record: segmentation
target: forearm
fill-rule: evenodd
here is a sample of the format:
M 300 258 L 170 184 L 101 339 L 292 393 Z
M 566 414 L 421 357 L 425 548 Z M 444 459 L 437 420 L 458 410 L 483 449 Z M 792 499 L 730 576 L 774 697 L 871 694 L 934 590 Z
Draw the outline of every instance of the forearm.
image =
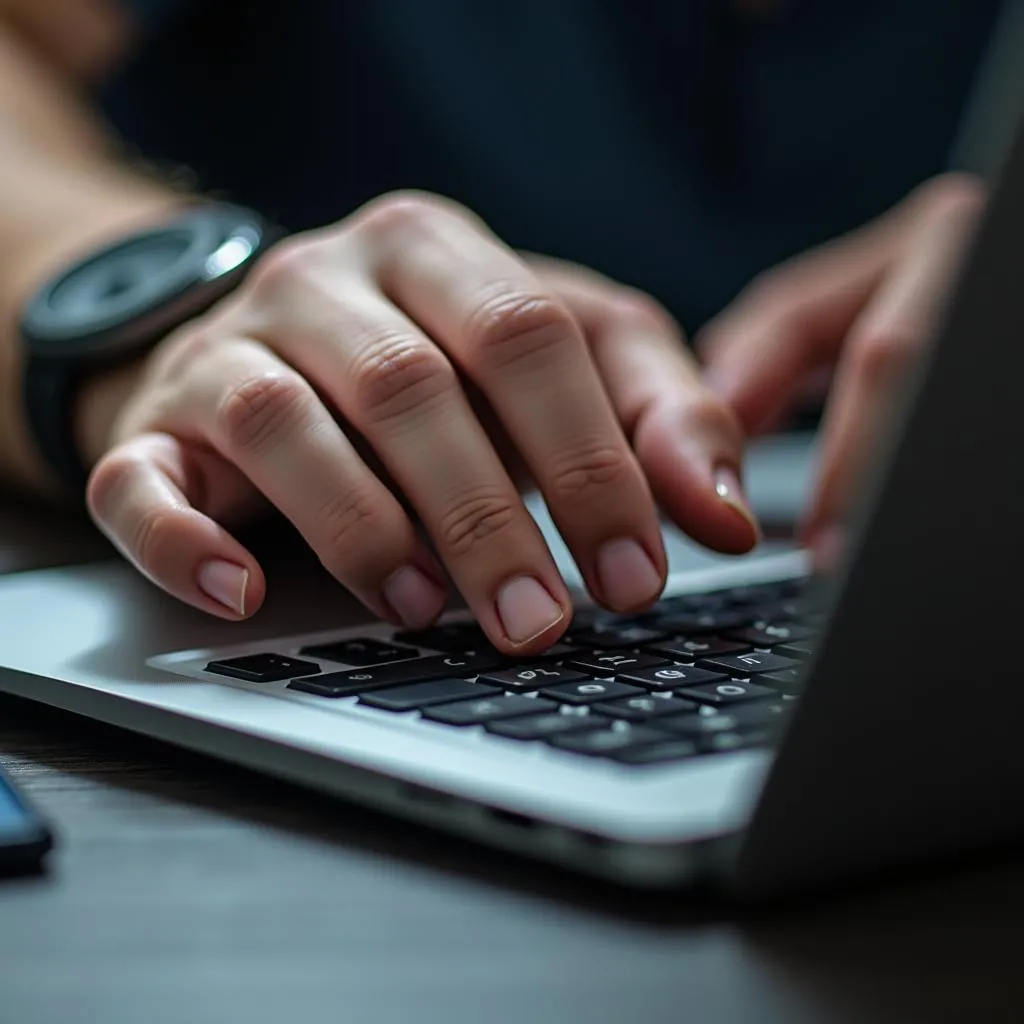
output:
M 0 16 L 0 484 L 48 495 L 56 490 L 28 435 L 21 397 L 21 357 L 16 325 L 24 301 L 40 283 L 74 255 L 133 228 L 159 220 L 182 196 L 134 171 L 118 160 L 103 127 L 77 95 L 72 84 L 47 66 Z

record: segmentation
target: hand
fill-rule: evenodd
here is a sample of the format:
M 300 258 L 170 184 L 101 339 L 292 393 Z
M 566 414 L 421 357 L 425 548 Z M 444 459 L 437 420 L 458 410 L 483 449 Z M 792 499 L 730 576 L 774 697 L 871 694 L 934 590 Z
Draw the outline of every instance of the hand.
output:
M 831 563 L 842 540 L 842 523 L 866 456 L 871 453 L 890 401 L 907 367 L 930 336 L 985 200 L 981 184 L 971 177 L 949 174 L 927 182 L 899 205 L 859 231 L 789 261 L 759 278 L 702 331 L 696 342 L 706 362 L 708 383 L 737 413 L 749 434 L 772 430 L 823 376 L 834 374 L 823 427 L 819 481 L 801 533 L 825 564 Z
M 493 642 L 504 651 L 523 653 L 545 647 L 562 633 L 571 615 L 569 594 L 511 476 L 518 461 L 536 481 L 596 600 L 615 611 L 639 609 L 657 598 L 667 572 L 655 500 L 697 539 L 724 552 L 743 552 L 756 543 L 757 531 L 740 491 L 741 431 L 733 415 L 705 390 L 672 322 L 650 299 L 577 267 L 516 256 L 467 211 L 448 201 L 413 193 L 381 198 L 337 225 L 292 238 L 268 253 L 237 292 L 162 342 L 114 408 L 99 386 L 82 406 L 83 429 L 97 459 L 86 498 L 96 522 L 140 570 L 177 597 L 227 619 L 251 615 L 263 601 L 265 582 L 258 563 L 226 529 L 270 503 L 291 520 L 333 575 L 380 617 L 415 628 L 430 624 L 446 601 L 444 566 Z

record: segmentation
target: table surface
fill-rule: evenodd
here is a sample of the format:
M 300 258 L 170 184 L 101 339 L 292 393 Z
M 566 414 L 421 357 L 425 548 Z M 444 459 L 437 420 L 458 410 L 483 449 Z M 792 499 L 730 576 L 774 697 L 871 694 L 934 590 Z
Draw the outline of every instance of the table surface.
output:
M 1024 934 L 1024 871 L 1021 857 L 1006 855 L 784 907 L 741 910 L 696 893 L 642 898 L 508 857 L 189 753 L 11 698 L 0 698 L 0 761 L 57 825 L 61 842 L 46 874 L 0 882 L 0 1020 L 1 1024 L 271 1022 L 557 1022 L 692 1021 L 698 1024 L 813 1024 L 1024 1021 L 1024 982 L 1018 960 Z M 0 561 L 26 563 L 26 540 L 50 533 L 37 516 L 0 510 Z M 62 529 L 61 559 L 96 553 L 92 538 Z

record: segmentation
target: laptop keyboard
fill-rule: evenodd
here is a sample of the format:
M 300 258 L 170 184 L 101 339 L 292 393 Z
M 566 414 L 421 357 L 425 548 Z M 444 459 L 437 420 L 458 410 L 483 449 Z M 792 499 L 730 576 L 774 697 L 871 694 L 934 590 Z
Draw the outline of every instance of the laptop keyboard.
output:
M 407 714 L 442 728 L 477 728 L 505 740 L 545 744 L 567 753 L 637 766 L 664 764 L 769 744 L 780 719 L 789 713 L 800 695 L 803 663 L 813 655 L 823 619 L 807 598 L 804 580 L 788 581 L 668 598 L 640 616 L 618 616 L 595 609 L 580 612 L 560 642 L 539 656 L 517 661 L 495 650 L 476 623 L 451 623 L 424 630 L 395 632 L 389 639 L 355 637 L 302 647 L 293 655 L 270 651 L 209 661 L 204 671 L 254 684 L 285 683 L 287 689 L 330 701 L 353 699 L 361 706 L 384 715 Z M 321 660 L 350 666 L 337 671 L 322 667 Z

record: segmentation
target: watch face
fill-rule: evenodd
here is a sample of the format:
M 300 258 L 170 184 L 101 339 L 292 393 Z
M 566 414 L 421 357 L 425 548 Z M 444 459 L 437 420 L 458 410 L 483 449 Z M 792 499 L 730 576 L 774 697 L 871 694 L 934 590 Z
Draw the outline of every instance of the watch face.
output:
M 31 301 L 22 319 L 22 334 L 33 356 L 43 358 L 80 359 L 113 358 L 152 345 L 162 334 L 195 315 L 233 287 L 265 243 L 263 224 L 253 215 L 236 207 L 197 208 L 171 223 L 129 237 L 86 258 L 46 285 Z

